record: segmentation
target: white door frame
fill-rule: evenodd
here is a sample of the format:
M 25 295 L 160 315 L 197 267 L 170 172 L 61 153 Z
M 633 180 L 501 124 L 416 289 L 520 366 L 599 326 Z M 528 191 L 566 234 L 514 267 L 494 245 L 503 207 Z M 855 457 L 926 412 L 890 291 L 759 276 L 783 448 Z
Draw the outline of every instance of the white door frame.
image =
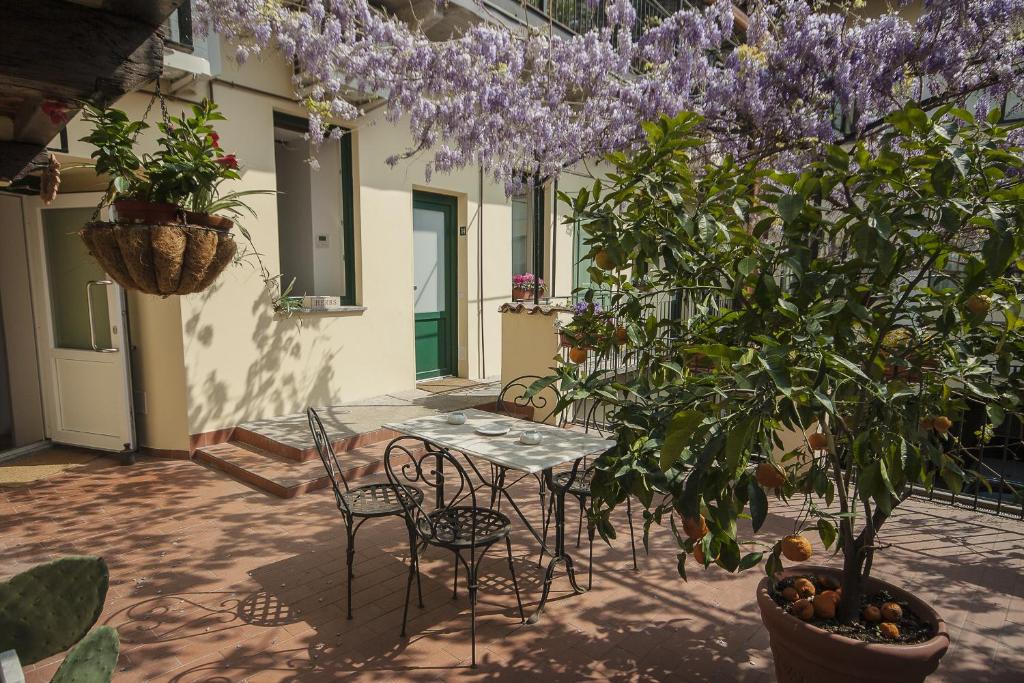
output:
M 42 211 L 50 209 L 93 208 L 100 202 L 101 193 L 79 193 L 60 196 L 47 207 L 37 198 L 23 199 L 33 305 L 42 389 L 46 436 L 54 442 L 116 452 L 134 451 L 137 444 L 132 403 L 129 338 L 127 327 L 127 307 L 123 289 L 108 278 L 88 284 L 84 295 L 93 296 L 105 292 L 110 320 L 110 348 L 99 348 L 94 344 L 94 350 L 56 349 L 42 218 Z M 64 422 L 62 414 L 61 379 L 57 355 L 60 359 L 71 363 L 86 362 L 98 368 L 108 366 L 103 373 L 111 379 L 108 386 L 74 387 L 74 396 L 64 395 L 64 401 L 107 401 L 115 408 L 117 425 L 99 434 L 83 427 L 69 428 Z M 93 321 L 90 308 L 90 328 Z

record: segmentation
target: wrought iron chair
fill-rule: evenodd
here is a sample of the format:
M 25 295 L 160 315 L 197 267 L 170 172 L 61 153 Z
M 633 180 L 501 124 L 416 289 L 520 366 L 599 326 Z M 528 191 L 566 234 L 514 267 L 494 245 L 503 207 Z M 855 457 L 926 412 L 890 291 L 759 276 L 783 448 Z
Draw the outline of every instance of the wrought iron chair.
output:
M 316 448 L 329 477 L 338 508 L 345 522 L 347 543 L 346 548 L 347 582 L 347 618 L 353 619 L 352 602 L 353 566 L 355 553 L 355 536 L 362 524 L 369 519 L 404 515 L 404 509 L 400 499 L 399 491 L 392 483 L 373 483 L 350 488 L 335 454 L 329 437 L 319 416 L 313 406 L 307 409 L 307 417 Z M 423 502 L 423 493 L 415 488 L 407 486 L 402 488 L 408 499 Z M 411 559 L 415 557 L 415 541 L 410 534 Z M 422 596 L 417 570 L 417 586 L 420 591 L 420 603 L 422 606 Z M 410 566 L 416 566 L 413 559 Z
M 401 634 L 405 638 L 410 594 L 414 576 L 419 579 L 418 560 L 419 542 L 451 551 L 455 555 L 456 570 L 460 562 L 466 571 L 471 610 L 471 666 L 476 667 L 476 627 L 477 579 L 479 566 L 488 550 L 503 539 L 507 550 L 509 567 L 521 620 L 525 619 L 513 562 L 510 535 L 511 523 L 509 518 L 496 510 L 478 505 L 476 491 L 465 469 L 447 449 L 440 449 L 413 437 L 400 437 L 393 440 L 386 449 L 384 459 L 387 477 L 396 490 L 400 487 L 409 487 L 420 482 L 435 491 L 434 509 L 425 509 L 422 496 L 400 495 L 399 500 L 403 508 L 411 539 L 419 539 L 412 543 L 413 554 L 408 576 Z M 450 480 L 446 481 L 446 469 Z M 419 452 L 425 446 L 427 451 Z

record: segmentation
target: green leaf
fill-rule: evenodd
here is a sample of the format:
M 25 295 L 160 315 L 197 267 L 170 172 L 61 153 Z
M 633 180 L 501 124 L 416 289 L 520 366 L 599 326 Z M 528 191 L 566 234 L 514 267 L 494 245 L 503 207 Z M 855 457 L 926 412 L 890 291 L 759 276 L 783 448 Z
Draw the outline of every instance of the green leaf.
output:
M 704 418 L 704 414 L 694 410 L 688 410 L 677 413 L 673 418 L 667 430 L 663 444 L 659 464 L 663 472 L 668 471 L 679 457 L 684 449 L 691 444 L 693 436 L 696 432 Z
M 761 562 L 763 557 L 763 552 L 754 552 L 746 555 L 739 561 L 738 569 L 741 571 L 749 569 L 755 566 Z
M 830 549 L 837 536 L 837 531 L 835 527 L 830 521 L 823 519 L 819 519 L 818 524 L 818 531 L 822 542 L 826 549 Z
M 785 222 L 789 223 L 794 221 L 801 213 L 805 203 L 803 196 L 796 194 L 789 194 L 781 197 L 778 201 L 778 212 Z
M 680 577 L 685 581 L 687 580 L 685 565 L 687 558 L 687 552 L 679 552 L 677 555 L 677 571 Z
M 748 482 L 748 494 L 752 525 L 754 532 L 758 531 L 764 523 L 766 519 L 768 511 L 768 501 L 765 492 L 752 476 Z

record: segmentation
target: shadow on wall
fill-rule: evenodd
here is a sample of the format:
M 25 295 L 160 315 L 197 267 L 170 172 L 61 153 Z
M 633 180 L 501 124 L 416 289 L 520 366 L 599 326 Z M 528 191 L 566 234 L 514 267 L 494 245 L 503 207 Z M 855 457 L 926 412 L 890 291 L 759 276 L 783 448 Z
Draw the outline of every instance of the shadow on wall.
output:
M 338 353 L 337 348 L 326 352 L 308 348 L 322 324 L 319 319 L 279 316 L 271 309 L 266 291 L 261 289 L 249 308 L 254 320 L 251 342 L 238 350 L 238 356 L 254 359 L 245 370 L 244 384 L 239 375 L 237 357 L 220 370 L 214 368 L 203 377 L 188 376 L 186 388 L 190 431 L 196 433 L 231 427 L 246 419 L 266 418 L 297 412 L 307 405 L 327 403 L 335 390 L 333 365 Z M 207 306 L 223 286 L 217 283 L 198 298 L 201 303 L 184 323 L 186 359 L 203 352 L 223 354 L 222 350 L 213 351 L 217 331 L 216 316 L 206 314 Z

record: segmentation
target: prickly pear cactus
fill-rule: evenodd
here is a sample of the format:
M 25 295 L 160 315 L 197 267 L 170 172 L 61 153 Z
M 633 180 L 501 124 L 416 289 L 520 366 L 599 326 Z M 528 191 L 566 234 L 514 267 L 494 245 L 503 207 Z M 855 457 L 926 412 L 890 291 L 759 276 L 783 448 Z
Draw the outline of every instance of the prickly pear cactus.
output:
M 103 626 L 92 631 L 70 651 L 52 679 L 50 683 L 108 683 L 111 679 L 118 659 L 119 649 L 119 638 L 116 630 L 108 626 Z
M 31 664 L 67 649 L 83 638 L 101 614 L 108 586 L 109 574 L 103 558 L 85 556 L 64 558 L 35 567 L 0 584 L 0 651 L 14 649 L 23 664 Z

